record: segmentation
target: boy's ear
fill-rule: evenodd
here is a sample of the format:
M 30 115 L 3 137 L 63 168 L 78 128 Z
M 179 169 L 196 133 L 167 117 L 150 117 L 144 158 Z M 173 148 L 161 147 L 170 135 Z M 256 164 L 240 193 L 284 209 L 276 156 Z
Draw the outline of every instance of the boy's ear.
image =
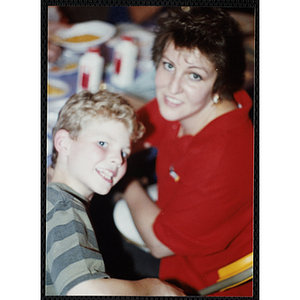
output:
M 54 144 L 55 148 L 59 154 L 67 156 L 69 152 L 70 146 L 70 141 L 71 139 L 68 131 L 64 129 L 61 129 L 57 131 L 54 138 Z

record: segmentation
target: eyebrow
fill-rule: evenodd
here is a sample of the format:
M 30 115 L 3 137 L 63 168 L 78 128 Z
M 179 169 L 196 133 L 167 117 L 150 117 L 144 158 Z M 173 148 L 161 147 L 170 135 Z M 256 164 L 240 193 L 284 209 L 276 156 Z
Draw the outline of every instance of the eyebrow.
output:
M 203 66 L 192 65 L 187 68 L 191 69 L 194 68 L 202 70 L 208 74 L 209 74 L 208 70 Z M 190 64 L 186 59 L 185 60 L 187 64 Z
M 173 61 L 163 54 L 161 58 L 162 60 L 164 58 L 168 60 L 169 62 L 170 60 L 170 63 L 174 64 Z
M 196 65 L 192 65 L 187 67 L 189 68 L 187 69 L 197 68 L 195 69 L 203 70 L 206 74 L 210 74 L 209 73 L 205 67 L 201 67 Z M 168 60 L 169 62 L 170 60 L 170 63 L 174 65 L 174 62 L 166 56 L 164 55 L 162 55 L 162 58 L 164 58 Z M 184 61 L 188 64 L 190 64 L 185 58 Z

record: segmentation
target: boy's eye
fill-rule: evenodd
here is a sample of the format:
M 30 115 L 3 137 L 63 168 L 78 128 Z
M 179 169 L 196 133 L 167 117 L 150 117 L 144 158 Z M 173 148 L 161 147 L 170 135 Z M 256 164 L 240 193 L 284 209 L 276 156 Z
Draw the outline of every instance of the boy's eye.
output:
M 124 151 L 122 151 L 122 157 L 126 159 L 130 156 L 130 154 Z
M 168 70 L 172 70 L 174 67 L 171 63 L 167 62 L 163 62 L 164 69 Z
M 192 80 L 198 81 L 202 80 L 202 77 L 199 75 L 195 73 L 192 73 L 189 75 Z
M 108 143 L 103 141 L 100 141 L 99 144 L 100 146 L 106 148 L 108 145 Z

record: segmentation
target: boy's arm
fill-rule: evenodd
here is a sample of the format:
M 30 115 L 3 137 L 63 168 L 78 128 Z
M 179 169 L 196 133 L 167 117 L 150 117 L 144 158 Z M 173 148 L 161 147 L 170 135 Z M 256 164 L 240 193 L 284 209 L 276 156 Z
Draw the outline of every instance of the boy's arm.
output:
M 149 278 L 136 281 L 113 279 L 112 278 L 108 279 L 99 278 L 82 282 L 72 288 L 68 291 L 67 295 L 83 296 L 84 295 L 99 295 L 140 296 L 185 296 L 181 289 L 173 286 L 158 279 L 154 278 Z

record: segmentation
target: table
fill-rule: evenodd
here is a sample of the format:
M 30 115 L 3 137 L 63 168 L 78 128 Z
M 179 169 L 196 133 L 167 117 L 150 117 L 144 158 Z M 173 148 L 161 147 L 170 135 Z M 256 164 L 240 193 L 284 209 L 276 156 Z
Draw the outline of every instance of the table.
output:
M 105 63 L 105 67 L 103 77 L 103 83 L 105 83 L 106 89 L 113 92 L 122 94 L 136 110 L 155 97 L 155 85 L 154 81 L 155 73 L 155 68 L 151 60 L 147 61 L 138 61 L 134 84 L 125 89 L 120 89 L 112 85 L 110 81 L 110 77 L 112 73 L 113 67 L 111 60 L 112 56 L 112 46 L 115 42 L 109 41 L 101 46 L 101 53 L 104 53 Z M 59 111 L 69 98 L 72 95 L 76 93 L 78 72 L 78 68 L 74 68 L 69 70 L 64 70 L 63 66 L 71 62 L 77 64 L 82 54 L 77 54 L 69 50 L 65 49 L 55 66 L 61 67 L 59 71 L 53 71 L 53 65 L 48 65 L 48 83 L 60 81 L 67 86 L 66 93 L 59 97 L 48 97 L 47 106 L 47 166 L 51 165 L 51 156 L 53 144 L 52 141 L 52 131 L 57 119 Z

